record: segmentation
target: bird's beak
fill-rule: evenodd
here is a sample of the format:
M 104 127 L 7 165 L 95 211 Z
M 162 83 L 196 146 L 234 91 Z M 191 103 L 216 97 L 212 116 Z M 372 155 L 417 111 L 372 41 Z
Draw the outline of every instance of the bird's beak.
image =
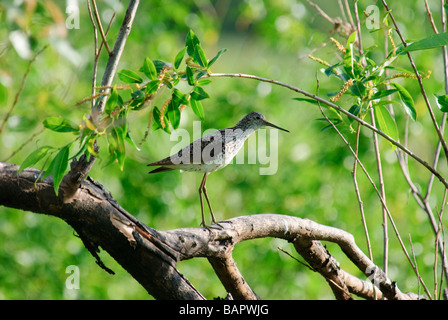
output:
M 266 121 L 264 122 L 266 126 L 268 126 L 284 131 L 289 133 L 289 131 L 280 127 L 277 126 L 273 124 Z

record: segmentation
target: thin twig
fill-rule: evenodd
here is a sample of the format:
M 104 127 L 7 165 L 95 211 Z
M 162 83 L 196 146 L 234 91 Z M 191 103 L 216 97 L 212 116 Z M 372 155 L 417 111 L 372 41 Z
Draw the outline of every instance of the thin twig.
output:
M 343 21 L 347 23 L 348 21 L 347 22 L 347 17 L 345 13 L 345 11 L 343 6 L 341 0 L 338 0 L 338 4 L 340 8 L 341 13 L 343 18 Z
M 373 137 L 373 145 L 376 159 L 380 191 L 381 191 L 381 196 L 386 204 L 386 197 L 381 160 L 379 149 L 378 137 L 376 133 L 372 131 Z M 389 242 L 388 238 L 387 217 L 386 206 L 382 204 L 383 246 L 383 270 L 387 276 L 388 270 L 388 250 Z M 357 34 L 358 44 L 358 49 L 361 56 L 363 55 L 362 36 L 361 31 L 361 27 L 359 18 L 357 2 L 355 1 L 353 5 L 354 9 L 354 15 L 356 23 Z M 371 122 L 372 126 L 376 128 L 376 123 L 374 111 L 372 107 L 371 103 L 369 103 Z M 364 57 L 362 63 L 365 68 L 366 62 Z
M 131 30 L 132 25 L 139 5 L 139 0 L 130 0 L 128 6 L 125 16 L 116 41 L 113 49 L 109 57 L 103 76 L 101 86 L 108 86 L 112 85 L 112 82 L 116 72 L 118 65 L 120 59 L 126 43 L 127 38 Z M 97 119 L 104 111 L 105 104 L 107 99 L 105 98 L 98 102 L 93 111 L 93 118 L 95 122 Z M 108 93 L 110 89 L 105 89 L 100 91 L 103 92 Z
M 361 33 L 361 29 L 360 22 L 358 14 L 358 10 L 357 1 L 355 1 L 353 5 L 354 7 L 354 14 L 356 23 L 357 37 L 358 43 L 359 53 L 362 57 L 363 53 L 363 50 Z
M 437 270 L 438 252 L 440 252 L 442 256 L 442 260 L 445 256 L 445 237 L 443 225 L 442 220 L 443 213 L 445 206 L 447 198 L 447 189 L 445 189 L 441 207 L 438 216 L 438 226 L 435 239 L 434 262 L 434 299 L 436 300 L 438 295 L 440 298 L 440 291 L 437 296 Z M 442 266 L 441 272 L 440 289 L 442 288 L 444 269 Z M 441 243 L 441 247 L 439 249 L 439 242 Z M 442 233 L 442 237 L 440 236 Z M 439 240 L 442 239 L 442 241 Z
M 92 12 L 90 1 L 87 1 L 87 5 L 90 19 L 92 24 L 94 37 L 94 62 L 92 76 L 92 84 L 91 95 L 93 98 L 96 94 L 96 81 L 98 66 L 99 55 L 98 44 L 97 33 L 97 29 Z M 95 98 L 91 99 L 91 110 L 93 110 L 95 103 Z
M 432 13 L 429 7 L 429 5 L 427 1 L 428 0 L 423 0 L 425 1 L 425 5 L 426 9 L 431 25 L 433 29 L 436 34 L 438 33 L 438 30 L 435 24 Z
M 379 150 L 379 146 L 377 134 L 373 131 L 373 143 L 376 161 L 378 174 L 380 193 L 385 203 L 386 201 L 386 195 L 383 174 L 380 154 Z M 387 275 L 388 267 L 388 243 L 389 245 L 387 222 L 387 216 L 386 207 L 382 205 L 382 213 L 383 235 L 383 270 Z M 376 126 L 375 121 L 375 117 L 373 108 L 370 108 L 370 112 L 371 122 L 372 126 Z
M 417 277 L 417 280 L 421 277 L 420 276 L 418 270 L 416 258 L 415 254 L 412 240 L 411 235 L 409 232 L 409 239 L 411 248 L 411 252 L 414 260 L 414 263 L 418 279 Z M 420 281 L 417 281 L 418 286 L 418 295 L 420 295 Z
M 448 163 L 448 148 L 438 124 L 431 106 L 425 90 L 422 82 L 422 78 L 417 68 L 409 51 L 406 52 L 411 65 L 417 78 L 420 88 L 423 97 L 435 129 L 444 151 L 446 159 Z M 407 47 L 407 43 L 404 38 L 392 13 L 387 4 L 385 0 L 381 0 L 388 13 L 395 27 L 395 30 L 399 36 L 402 42 L 404 47 Z
M 306 267 L 310 270 L 314 272 L 316 272 L 316 270 L 308 264 L 304 262 L 303 262 L 297 258 L 292 255 L 288 252 L 282 248 L 278 246 L 277 249 L 284 253 L 299 263 Z
M 94 65 L 92 75 L 92 97 L 96 96 L 96 89 L 98 89 L 96 85 L 96 80 L 98 67 L 99 57 L 104 44 L 108 45 L 107 42 L 102 41 L 98 47 L 97 33 L 97 29 L 94 18 L 92 12 L 91 6 L 89 1 L 87 1 L 88 9 L 91 22 L 93 27 L 94 33 Z M 116 11 L 114 11 L 109 23 L 105 32 L 105 36 L 107 36 L 109 30 L 116 16 Z M 96 100 L 92 98 L 91 103 L 91 110 L 93 111 Z
M 445 274 L 446 280 L 448 283 L 448 263 L 445 250 L 445 241 L 443 236 L 442 239 L 438 238 L 440 226 L 436 227 L 435 223 L 435 219 L 432 210 L 424 210 L 428 213 L 429 220 L 436 235 L 436 249 L 438 246 L 441 257 L 442 262 L 441 275 L 441 283 L 443 279 L 443 274 Z M 448 94 L 448 60 L 447 45 L 442 47 L 444 66 L 444 71 L 445 93 Z M 429 204 L 428 204 L 435 176 L 431 175 L 428 182 L 427 186 L 426 193 L 423 200 L 425 203 L 427 208 L 430 208 Z M 442 32 L 446 32 L 446 13 L 444 4 L 444 0 L 440 1 L 441 18 Z M 433 163 L 433 167 L 437 168 L 441 150 L 441 141 L 439 140 L 437 144 Z M 442 134 L 444 133 L 448 116 L 446 113 L 443 113 L 440 128 Z M 437 27 L 433 30 L 437 35 Z M 443 202 L 442 207 L 444 206 L 445 202 Z M 445 195 L 447 191 L 445 188 Z M 443 230 L 443 224 L 442 226 L 442 232 Z M 429 7 L 426 8 L 429 10 Z M 427 12 L 430 14 L 430 11 Z
M 25 85 L 26 80 L 28 75 L 31 70 L 31 67 L 34 62 L 37 58 L 48 46 L 49 45 L 46 45 L 36 53 L 29 62 L 26 70 L 22 78 L 22 81 L 20 86 L 15 96 L 14 100 L 1 125 L 0 126 L 0 134 L 2 133 L 6 124 L 14 109 L 23 90 Z
M 443 53 L 444 71 L 445 93 L 448 94 L 448 58 L 447 47 L 443 45 L 442 49 Z M 441 16 L 442 32 L 446 32 L 446 13 L 444 5 L 444 0 L 441 0 Z M 441 147 L 441 143 L 442 142 L 438 141 L 434 157 L 433 168 L 437 168 L 438 163 L 440 156 Z M 425 197 L 426 201 L 428 199 L 431 192 L 434 179 L 434 175 L 431 175 L 427 185 L 427 191 Z M 444 134 L 447 118 L 448 117 L 447 113 L 443 113 L 441 123 L 440 129 Z
M 358 161 L 355 159 L 354 161 L 352 174 L 353 178 L 354 185 L 359 207 L 360 208 L 361 220 L 363 225 L 364 231 L 366 238 L 366 243 L 369 254 L 369 258 L 373 261 L 373 256 L 372 251 L 369 234 L 365 217 L 363 203 L 359 189 L 357 179 L 357 169 Z M 356 132 L 355 153 L 357 157 L 359 154 L 359 141 L 361 125 L 358 122 L 358 127 Z
M 408 260 L 412 268 L 413 269 L 425 290 L 429 297 L 431 295 L 425 284 L 423 280 L 418 273 L 418 271 L 412 261 L 401 238 L 401 237 L 390 212 L 387 207 L 386 203 L 378 189 L 360 160 L 357 155 L 353 150 L 349 142 L 345 138 L 332 121 L 327 117 L 322 108 L 319 101 L 317 101 L 318 106 L 321 112 L 325 119 L 326 119 L 348 147 L 358 162 L 365 173 L 370 182 L 374 188 L 383 206 L 387 213 L 390 222 L 393 228 L 395 233 L 404 253 Z M 316 75 L 317 87 L 319 86 L 319 82 Z
M 406 147 L 382 131 L 375 127 L 341 107 L 331 102 L 304 90 L 282 82 L 252 75 L 237 73 L 211 73 L 204 76 L 204 78 L 211 77 L 234 77 L 251 79 L 274 84 L 288 89 L 301 94 L 335 109 L 350 118 L 357 121 L 357 122 L 378 134 L 406 153 L 436 176 L 444 186 L 448 188 L 448 183 L 437 170 L 436 170 L 428 163 Z
M 33 141 L 35 137 L 41 134 L 45 129 L 46 128 L 42 126 L 39 131 L 36 132 L 29 138 L 23 143 L 14 151 L 6 158 L 3 160 L 1 161 L 5 162 L 7 161 L 19 152 L 28 144 L 32 141 Z
M 329 16 L 316 4 L 309 0 L 307 0 L 308 4 L 316 9 L 320 15 L 328 21 L 333 24 L 335 24 L 335 20 Z
M 431 174 L 426 187 L 426 193 L 423 195 L 421 190 L 415 186 L 410 176 L 408 167 L 407 154 L 402 153 L 400 149 L 396 149 L 397 158 L 403 174 L 410 188 L 412 194 L 417 203 L 427 215 L 434 233 L 437 234 L 438 230 L 437 223 L 430 205 L 429 203 L 435 176 Z M 440 253 L 442 262 L 442 273 L 446 276 L 448 282 L 448 261 L 444 250 L 442 250 L 443 244 L 443 239 L 439 239 L 437 244 Z M 446 46 L 443 46 L 444 73 L 445 87 L 445 91 L 448 95 L 448 65 L 447 50 Z M 432 167 L 437 170 L 442 144 L 439 138 L 435 152 Z M 441 8 L 442 32 L 446 32 L 446 18 L 444 5 L 444 1 L 441 0 Z M 444 133 L 447 118 L 447 114 L 443 112 L 440 128 L 441 132 Z M 407 147 L 409 117 L 407 116 L 406 121 L 404 143 Z M 385 45 L 387 48 L 387 40 Z M 385 51 L 387 54 L 387 49 Z
M 101 20 L 99 16 L 97 7 L 96 2 L 96 0 L 92 0 L 93 7 L 93 11 L 98 25 L 98 28 L 102 37 L 102 40 L 104 44 L 109 55 L 111 54 L 111 51 L 108 44 L 102 25 Z
M 350 24 L 353 26 L 355 25 L 352 17 L 350 7 L 348 3 L 348 0 L 346 0 L 344 1 L 346 10 L 347 11 L 347 15 L 349 19 Z

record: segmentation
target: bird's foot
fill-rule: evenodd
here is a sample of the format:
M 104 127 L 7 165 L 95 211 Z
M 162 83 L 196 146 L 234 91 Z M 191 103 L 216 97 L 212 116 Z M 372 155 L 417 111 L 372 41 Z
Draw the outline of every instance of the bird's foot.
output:
M 210 229 L 214 229 L 219 230 L 223 229 L 223 226 L 217 222 L 215 221 L 214 220 L 213 225 L 206 225 L 204 221 L 202 222 L 201 222 L 200 226 L 204 227 L 203 228 L 208 230 L 209 231 L 213 231 Z

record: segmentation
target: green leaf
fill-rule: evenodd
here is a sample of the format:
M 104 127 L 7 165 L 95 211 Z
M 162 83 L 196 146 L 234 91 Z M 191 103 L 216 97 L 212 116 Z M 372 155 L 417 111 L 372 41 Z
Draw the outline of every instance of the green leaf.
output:
M 133 139 L 130 134 L 129 130 L 128 130 L 125 138 L 126 142 L 127 142 L 134 148 L 138 151 L 140 151 L 140 148 L 138 147 Z
M 145 90 L 146 94 L 154 94 L 157 90 L 159 86 L 160 82 L 159 80 L 152 80 L 146 84 L 146 88 Z
M 79 127 L 78 127 L 68 120 L 61 117 L 47 117 L 43 122 L 44 127 L 53 131 L 58 132 L 77 132 L 79 131 Z
M 440 47 L 447 45 L 448 45 L 448 32 L 447 32 L 436 34 L 412 43 L 406 47 L 401 50 L 400 50 L 399 54 L 403 54 L 407 52 L 421 50 L 425 50 Z
M 375 68 L 377 65 L 375 61 L 367 57 L 365 57 L 365 59 L 368 64 L 371 68 Z M 374 46 L 373 46 L 375 50 L 377 47 L 375 44 Z M 370 50 L 368 49 L 370 48 L 366 49 L 366 51 Z
M 190 94 L 193 99 L 198 101 L 201 100 L 208 98 L 209 98 L 209 96 L 202 87 L 197 87 L 199 86 L 195 87 L 194 88 Z
M 167 63 L 161 60 L 152 60 L 155 66 L 158 75 L 164 68 L 166 68 L 170 69 L 171 68 L 171 64 L 169 63 Z
M 195 84 L 194 75 L 192 70 L 188 65 L 186 68 L 186 75 L 187 81 L 190 86 L 194 86 Z
M 110 95 L 106 102 L 105 109 L 106 113 L 109 115 L 111 114 L 117 105 L 118 101 L 118 93 L 116 89 L 116 84 L 111 91 Z
M 194 99 L 190 99 L 190 104 L 194 113 L 202 120 L 204 120 L 204 116 L 205 118 L 203 107 L 201 102 Z
M 179 105 L 178 106 L 183 104 L 188 105 L 188 99 L 186 95 L 176 88 L 173 89 L 172 100 L 174 100 L 175 105 Z
M 8 100 L 8 90 L 0 81 L 0 105 L 2 106 L 6 104 Z
M 49 151 L 54 149 L 53 147 L 49 146 L 42 146 L 28 155 L 22 163 L 18 171 L 18 173 L 19 173 L 26 168 L 30 167 L 34 165 L 46 156 L 49 152 Z
M 179 109 L 179 105 L 177 104 L 176 103 L 174 99 L 169 103 L 167 113 L 168 118 L 174 129 L 176 129 L 179 127 L 181 114 Z
M 157 71 L 155 66 L 152 60 L 147 57 L 146 57 L 144 61 L 143 67 L 143 71 L 147 77 L 151 80 L 157 80 Z
M 414 71 L 412 71 L 408 69 L 403 68 L 390 65 L 387 65 L 383 68 L 386 69 L 396 71 L 401 73 L 414 74 Z
M 437 104 L 439 108 L 442 112 L 448 112 L 448 95 L 437 95 L 435 94 L 436 99 L 437 103 Z
M 337 63 L 337 64 L 332 65 L 324 70 L 325 75 L 328 77 L 330 77 L 332 75 L 337 76 L 335 77 L 341 78 L 341 73 L 340 75 L 339 68 L 337 67 L 341 66 L 341 63 Z M 344 79 L 345 81 L 350 77 L 347 77 L 347 79 Z
M 117 74 L 118 76 L 121 81 L 127 83 L 141 83 L 143 80 L 137 73 L 131 70 L 127 69 L 122 69 L 117 72 Z
M 111 133 L 112 139 L 114 145 L 113 146 L 115 149 L 114 155 L 113 155 L 117 160 L 121 171 L 123 171 L 125 159 L 126 151 L 125 147 L 125 143 L 127 131 L 124 127 L 120 126 L 115 126 L 117 127 L 114 127 Z
M 358 116 L 360 111 L 361 111 L 361 106 L 359 105 L 353 105 L 349 110 L 350 113 L 356 116 Z M 349 118 L 349 121 L 351 122 L 354 120 L 351 118 Z
M 346 49 L 348 49 L 350 45 L 354 43 L 356 39 L 356 31 L 355 31 L 348 37 L 346 45 Z
M 145 98 L 145 93 L 141 90 L 136 90 L 131 93 L 131 97 L 135 100 L 141 100 Z
M 109 144 L 108 146 L 109 152 L 109 159 L 105 166 L 110 164 L 116 160 L 119 165 L 121 171 L 124 167 L 124 163 L 126 156 L 125 141 L 126 139 L 127 125 L 125 124 L 121 126 L 116 126 L 112 128 L 108 131 L 107 140 Z
M 187 49 L 185 46 L 176 56 L 174 61 L 174 65 L 175 69 L 178 69 L 184 57 L 185 53 Z
M 366 93 L 366 89 L 364 85 L 361 81 L 359 81 L 355 80 L 352 86 L 350 86 L 350 91 L 356 96 L 360 97 L 360 98 L 364 97 L 365 93 Z
M 398 141 L 399 138 L 398 131 L 395 121 L 390 114 L 389 110 L 385 107 L 381 105 L 375 105 L 374 109 L 375 119 L 377 124 L 381 131 L 382 131 L 395 140 Z M 395 148 L 394 144 L 393 146 L 392 144 L 393 149 Z
M 210 62 L 209 62 L 207 67 L 210 68 L 217 60 L 221 55 L 227 51 L 227 49 L 221 49 L 216 55 L 215 57 L 210 60 Z
M 294 98 L 292 99 L 300 102 L 306 102 L 316 105 L 318 105 L 318 103 L 315 99 L 307 98 Z
M 131 106 L 133 110 L 139 110 L 144 107 L 145 97 L 146 97 L 144 91 L 142 90 L 136 90 L 131 93 L 132 100 L 133 99 L 129 105 Z M 121 114 L 127 111 L 124 109 L 119 113 Z
M 384 106 L 394 104 L 398 105 L 402 105 L 402 103 L 398 101 L 392 100 L 382 100 L 378 102 L 374 105 L 380 105 Z
M 169 133 L 171 133 L 168 125 L 169 121 L 166 115 L 166 113 L 163 118 L 164 119 L 165 127 L 163 127 L 160 121 L 160 109 L 159 111 L 158 107 L 154 107 L 153 112 L 153 119 L 154 123 L 153 130 L 162 129 L 166 132 Z
M 417 117 L 417 116 L 413 99 L 409 92 L 402 86 L 396 83 L 389 83 L 397 89 L 403 105 L 407 114 L 415 121 Z
M 180 77 L 177 77 L 177 75 L 175 75 L 172 81 L 171 81 L 173 85 L 173 86 L 177 86 L 178 85 L 180 81 Z
M 84 139 L 85 135 L 79 142 L 80 142 L 80 147 L 77 153 L 69 158 L 69 160 L 75 159 L 85 153 L 88 158 L 90 155 L 90 154 L 87 149 L 88 143 L 89 145 L 90 140 L 96 140 L 95 135 L 91 135 L 87 137 Z M 85 142 L 82 142 L 83 141 Z
M 194 57 L 196 44 L 197 45 L 200 44 L 200 41 L 192 30 L 191 29 L 187 35 L 185 43 L 187 52 L 190 57 Z
M 372 97 L 368 100 L 375 100 L 380 99 L 384 97 L 388 96 L 398 91 L 397 89 L 388 89 L 386 90 L 381 90 L 372 95 Z
M 196 60 L 202 67 L 206 68 L 208 64 L 207 61 L 207 59 L 205 53 L 199 43 L 195 47 L 195 49 L 194 56 Z
M 68 167 L 70 150 L 72 143 L 69 144 L 60 149 L 60 150 L 50 164 L 48 169 L 44 176 L 45 178 L 48 174 L 52 174 L 55 194 L 58 195 L 59 186 L 61 182 Z
M 195 77 L 197 80 L 198 80 L 207 75 L 208 75 L 207 71 L 201 71 L 197 73 Z
M 356 31 L 349 36 L 345 49 L 346 49 L 346 51 L 344 57 L 344 68 L 347 73 L 352 77 L 354 77 L 355 76 L 354 71 L 354 66 L 353 49 L 353 45 L 356 38 Z
M 210 84 L 212 81 L 209 79 L 200 79 L 202 80 L 198 80 L 197 84 L 200 86 L 204 86 Z

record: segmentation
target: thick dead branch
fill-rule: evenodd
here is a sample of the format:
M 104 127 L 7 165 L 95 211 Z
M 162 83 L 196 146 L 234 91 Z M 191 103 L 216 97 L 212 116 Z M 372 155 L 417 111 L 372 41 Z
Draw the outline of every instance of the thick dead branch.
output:
M 63 196 L 55 197 L 51 178 L 35 181 L 40 176 L 40 171 L 33 169 L 26 169 L 18 174 L 18 166 L 0 162 L 0 205 L 54 216 L 62 219 L 72 226 L 102 268 L 112 273 L 101 261 L 99 255 L 99 247 L 106 251 L 144 287 L 147 291 L 157 299 L 205 299 L 189 281 L 177 271 L 176 267 L 177 261 L 200 257 L 208 258 L 227 291 L 236 299 L 260 299 L 244 280 L 232 257 L 233 248 L 239 242 L 257 238 L 272 237 L 280 238 L 292 243 L 296 249 L 314 270 L 320 273 L 327 280 L 337 299 L 351 299 L 353 293 L 369 299 L 376 299 L 384 297 L 388 299 L 415 299 L 416 295 L 402 293 L 392 281 L 357 247 L 351 234 L 339 229 L 322 225 L 307 219 L 275 214 L 261 214 L 234 218 L 222 223 L 222 228 L 208 230 L 203 228 L 185 228 L 166 231 L 158 231 L 145 225 L 119 206 L 109 193 L 99 184 L 90 178 L 82 182 L 81 186 L 69 201 L 64 201 Z M 374 286 L 343 271 L 336 260 L 325 248 L 320 241 L 330 241 L 338 244 L 347 256 L 377 287 Z
M 209 257 L 208 260 L 212 266 L 226 290 L 232 295 L 233 299 L 238 300 L 258 300 L 260 299 L 255 293 L 249 286 L 238 269 L 234 260 L 231 253 L 223 257 Z
M 90 252 L 94 252 L 99 265 L 102 265 L 97 254 L 100 247 L 107 252 L 125 269 L 153 296 L 157 299 L 203 299 L 202 295 L 176 270 L 176 262 L 180 254 L 167 245 L 162 235 L 155 230 L 145 226 L 119 206 L 102 186 L 90 179 L 83 181 L 79 189 L 69 202 L 62 201 L 62 196 L 56 197 L 53 188 L 52 180 L 48 179 L 36 181 L 41 172 L 34 169 L 26 169 L 17 175 L 18 166 L 0 163 L 0 205 L 54 216 L 62 219 L 72 226 L 88 248 Z
M 323 245 L 318 241 L 306 239 L 296 240 L 294 244 L 298 253 L 311 265 L 313 269 L 320 273 L 327 281 L 335 296 L 339 300 L 352 300 L 353 298 L 350 294 L 341 273 L 338 263 L 334 257 L 332 257 Z
M 259 215 L 244 216 L 231 219 L 222 224 L 224 228 L 215 230 L 210 233 L 198 232 L 198 228 L 186 228 L 167 231 L 162 233 L 173 242 L 177 239 L 181 239 L 176 250 L 182 253 L 181 260 L 197 257 L 223 257 L 228 258 L 235 245 L 239 242 L 258 238 L 271 237 L 281 238 L 293 243 L 295 248 L 310 265 L 312 269 L 318 272 L 325 277 L 337 298 L 344 299 L 351 299 L 350 292 L 369 299 L 378 299 L 384 297 L 388 299 L 417 299 L 417 295 L 410 293 L 402 293 L 392 281 L 388 279 L 382 270 L 374 264 L 357 246 L 351 234 L 339 229 L 322 225 L 307 219 L 275 214 L 257 214 Z M 372 281 L 378 285 L 378 288 L 341 270 L 338 263 L 319 241 L 327 241 L 337 243 L 350 260 Z M 222 267 L 219 272 L 225 272 L 226 268 Z M 235 268 L 231 267 L 228 272 L 234 272 Z M 220 279 L 227 276 L 220 275 Z

